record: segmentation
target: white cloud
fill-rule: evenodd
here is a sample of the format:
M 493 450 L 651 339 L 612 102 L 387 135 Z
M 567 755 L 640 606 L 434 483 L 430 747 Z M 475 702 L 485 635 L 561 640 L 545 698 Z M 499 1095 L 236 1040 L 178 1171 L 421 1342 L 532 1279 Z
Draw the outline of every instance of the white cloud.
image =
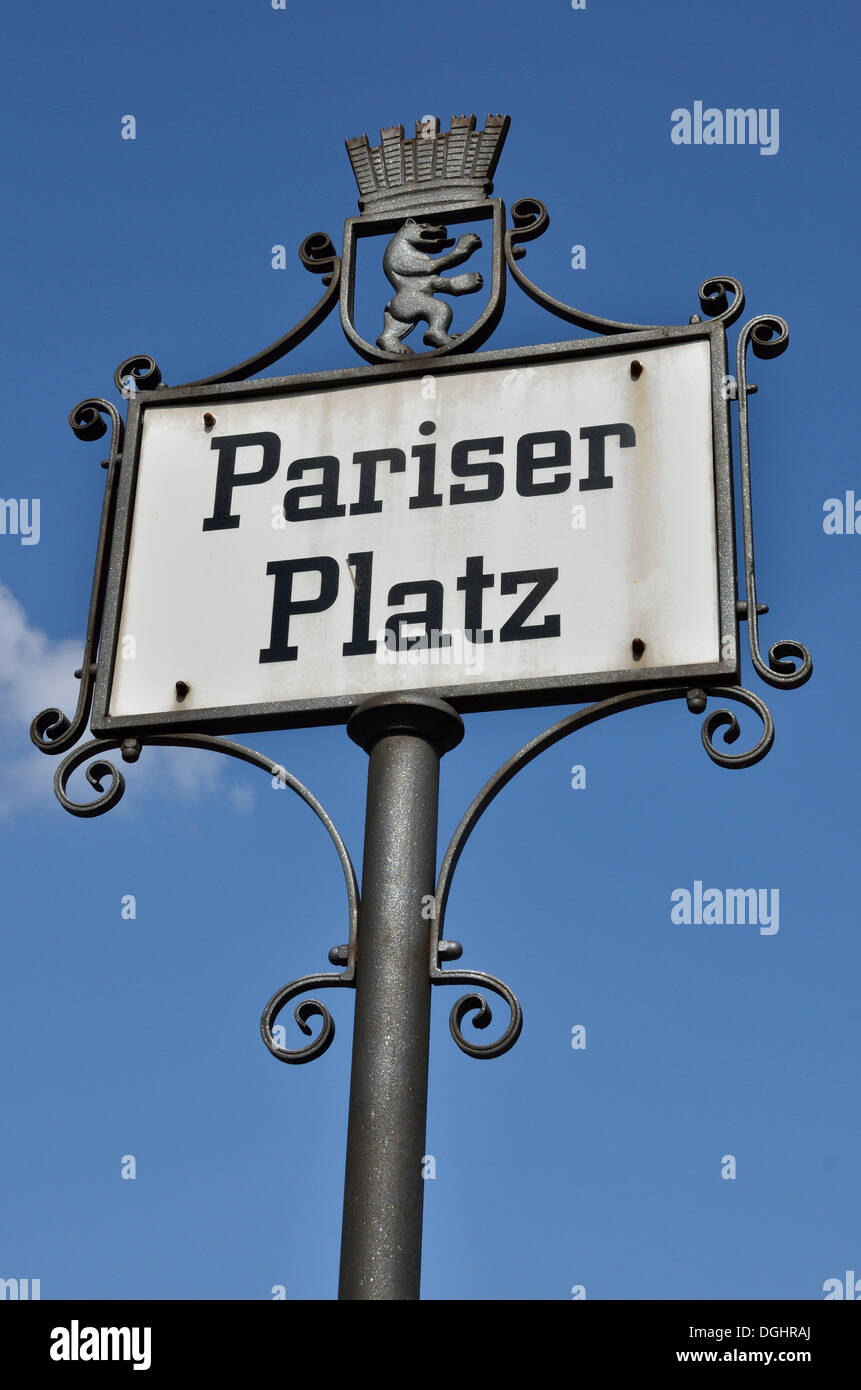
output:
M 52 791 L 53 773 L 65 754 L 45 755 L 35 748 L 29 739 L 29 726 L 36 713 L 54 706 L 72 718 L 80 686 L 73 674 L 82 661 L 83 638 L 56 642 L 30 623 L 25 610 L 9 589 L 0 584 L 0 818 L 7 818 L 26 806 L 59 810 Z M 140 762 L 124 772 L 129 772 L 127 796 L 134 786 L 137 793 L 154 784 L 155 773 L 160 787 L 167 776 L 174 794 L 193 803 L 213 796 L 223 785 L 224 770 L 221 757 L 200 749 L 144 749 Z M 252 808 L 253 792 L 241 786 L 230 789 L 227 799 L 235 813 L 247 814 Z M 83 777 L 83 769 L 73 776 L 69 793 L 76 799 Z M 84 782 L 79 797 L 85 801 L 94 796 Z M 85 742 L 90 734 L 86 729 L 79 742 Z
M 28 724 L 36 712 L 45 707 L 64 702 L 71 706 L 77 697 L 78 682 L 73 675 L 81 660 L 82 643 L 71 641 L 52 643 L 44 633 L 30 626 L 24 609 L 8 589 L 0 584 L 0 725 L 24 722 Z
M 8 817 L 19 806 L 40 802 L 46 805 L 54 800 L 51 784 L 54 769 L 47 767 L 48 759 L 33 747 L 29 738 L 29 725 L 36 713 L 47 707 L 61 708 L 71 716 L 78 696 L 78 683 L 72 674 L 81 661 L 82 645 L 80 641 L 51 642 L 45 634 L 29 624 L 25 610 L 8 589 L 0 584 L 0 816 Z
M 230 789 L 228 796 L 229 803 L 237 814 L 244 816 L 250 814 L 254 808 L 255 802 L 255 794 L 250 785 L 240 784 Z

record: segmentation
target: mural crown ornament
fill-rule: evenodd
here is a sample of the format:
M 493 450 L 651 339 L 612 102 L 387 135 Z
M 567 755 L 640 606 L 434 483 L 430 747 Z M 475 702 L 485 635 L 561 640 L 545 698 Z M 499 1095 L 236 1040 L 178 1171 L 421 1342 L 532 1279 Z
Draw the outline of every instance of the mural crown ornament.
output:
M 476 130 L 476 115 L 452 116 L 449 132 L 440 133 L 438 118 L 427 117 L 417 122 L 415 138 L 405 139 L 403 125 L 381 129 L 381 144 L 371 148 L 367 135 L 349 139 L 345 143 L 360 193 L 359 206 L 362 212 L 417 211 L 441 202 L 447 205 L 474 204 L 492 192 L 492 180 L 510 124 L 510 116 L 488 114 L 483 130 Z

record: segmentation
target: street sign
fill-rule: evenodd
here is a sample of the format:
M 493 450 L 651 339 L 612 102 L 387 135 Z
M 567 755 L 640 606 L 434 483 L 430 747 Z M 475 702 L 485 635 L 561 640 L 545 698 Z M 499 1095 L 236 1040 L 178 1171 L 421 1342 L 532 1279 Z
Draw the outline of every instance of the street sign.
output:
M 788 324 L 771 313 L 752 318 L 738 333 L 735 377 L 728 376 L 726 332 L 745 308 L 743 285 L 730 275 L 702 281 L 697 313 L 682 327 L 647 326 L 600 317 L 546 294 L 520 267 L 526 246 L 549 227 L 545 204 L 528 196 L 506 208 L 490 195 L 510 117 L 490 114 L 481 129 L 473 115 L 420 119 L 411 139 L 400 125 L 347 140 L 361 214 L 346 220 L 341 257 L 324 231 L 304 238 L 298 257 L 325 287 L 318 301 L 289 331 L 245 361 L 171 390 L 148 353 L 124 359 L 113 380 L 129 403 L 126 427 L 112 402 L 92 396 L 72 409 L 69 424 L 80 439 L 111 438 L 77 706 L 71 718 L 53 705 L 35 716 L 29 733 L 43 753 L 65 753 L 53 781 L 62 806 L 79 818 L 104 814 L 124 795 L 125 780 L 106 752 L 135 764 L 146 744 L 207 748 L 257 767 L 302 798 L 330 834 L 344 872 L 349 912 L 346 940 L 328 951 L 336 970 L 295 978 L 272 994 L 260 1018 L 262 1042 L 279 1062 L 303 1065 L 326 1052 L 335 1021 L 320 999 L 305 997 L 292 1011 L 306 1042 L 291 1047 L 276 1021 L 295 999 L 330 988 L 356 990 L 339 1295 L 344 1300 L 419 1298 L 431 987 L 463 988 L 448 1017 L 453 1042 L 467 1055 L 488 1060 L 509 1051 L 522 1031 L 522 1009 L 510 986 L 488 972 L 452 967 L 463 947 L 444 933 L 452 876 L 474 827 L 502 788 L 543 750 L 608 715 L 672 698 L 705 716 L 699 736 L 709 758 L 724 769 L 753 766 L 771 750 L 775 726 L 766 704 L 739 684 L 738 623 L 745 620 L 752 668 L 773 687 L 802 686 L 813 670 L 808 648 L 791 638 L 760 648 L 751 492 L 746 355 L 775 358 L 788 346 Z M 361 891 L 345 842 L 315 795 L 269 755 L 218 736 L 229 731 L 340 722 L 369 758 Z M 440 760 L 464 737 L 462 711 L 567 702 L 582 705 L 521 746 L 484 784 L 461 818 L 436 874 Z M 502 317 L 509 281 L 556 318 L 601 337 L 479 354 Z M 266 380 L 258 375 L 302 343 L 338 305 L 345 338 L 370 367 Z M 737 601 L 729 414 L 737 401 L 744 596 Z M 376 256 L 393 294 L 356 318 L 356 269 Z M 742 731 L 729 700 L 757 713 L 763 730 L 752 746 L 730 752 Z M 69 795 L 68 780 L 84 763 L 96 800 Z M 504 1003 L 509 1021 L 489 1039 L 489 993 Z M 96 739 L 75 747 L 88 721 Z
M 720 325 L 697 324 L 520 350 L 371 366 L 336 373 L 137 393 L 130 406 L 92 723 L 96 735 L 181 725 L 217 730 L 338 722 L 366 698 L 399 692 L 432 692 L 462 711 L 578 700 L 625 685 L 738 677 L 725 342 Z

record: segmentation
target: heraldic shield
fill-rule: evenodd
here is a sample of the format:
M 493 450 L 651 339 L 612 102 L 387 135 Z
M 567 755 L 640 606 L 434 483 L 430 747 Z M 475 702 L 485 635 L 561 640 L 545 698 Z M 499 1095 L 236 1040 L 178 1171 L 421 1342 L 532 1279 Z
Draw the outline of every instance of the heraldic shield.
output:
M 449 132 L 440 132 L 438 118 L 427 117 L 416 123 L 415 138 L 405 139 L 403 125 L 381 130 L 381 145 L 372 148 L 366 135 L 345 142 L 359 189 L 360 216 L 346 220 L 340 299 L 342 329 L 358 353 L 370 362 L 393 361 L 476 350 L 487 338 L 499 322 L 505 298 L 504 207 L 501 200 L 490 198 L 492 179 L 510 123 L 508 115 L 488 115 L 484 128 L 478 131 L 474 115 L 453 117 Z M 369 341 L 356 328 L 354 309 L 358 246 L 362 237 L 379 237 L 381 266 L 391 287 L 390 299 L 380 308 L 376 341 Z M 486 238 L 473 231 L 450 236 L 449 226 L 490 222 L 490 284 L 478 270 L 467 266 Z M 462 309 L 456 313 L 451 300 L 474 295 L 485 305 L 467 328 L 461 330 Z

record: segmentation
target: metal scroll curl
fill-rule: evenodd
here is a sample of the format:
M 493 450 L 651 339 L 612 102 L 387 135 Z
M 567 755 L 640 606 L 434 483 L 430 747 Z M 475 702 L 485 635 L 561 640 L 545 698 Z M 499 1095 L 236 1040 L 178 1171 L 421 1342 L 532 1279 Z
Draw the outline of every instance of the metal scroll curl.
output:
M 729 754 L 715 744 L 713 735 L 721 728 L 725 729 L 722 741 L 729 746 L 740 738 L 741 730 L 736 714 L 732 710 L 720 709 L 712 711 L 703 722 L 701 736 L 706 753 L 717 765 L 730 769 L 740 769 L 755 765 L 767 755 L 774 743 L 774 725 L 772 715 L 766 704 L 754 693 L 742 687 L 709 687 L 707 691 L 693 688 L 687 692 L 688 708 L 695 714 L 705 712 L 708 697 L 738 701 L 754 711 L 762 722 L 763 732 L 754 746 L 736 754 Z
M 763 659 L 759 643 L 758 618 L 767 608 L 757 607 L 752 508 L 748 407 L 748 396 L 755 388 L 748 387 L 746 359 L 749 346 L 760 360 L 777 357 L 785 351 L 789 341 L 788 323 L 778 316 L 765 314 L 748 321 L 739 332 L 736 358 L 742 498 L 742 514 L 745 560 L 746 604 L 749 647 L 752 664 L 762 679 L 776 688 L 793 688 L 804 684 L 812 674 L 813 667 L 810 651 L 796 639 L 780 639 L 769 648 L 767 665 Z
M 102 740 L 96 739 L 81 745 L 68 755 L 56 769 L 53 781 L 55 796 L 66 811 L 78 818 L 92 818 L 106 813 L 120 801 L 125 791 L 125 778 L 115 765 L 98 755 L 120 747 L 118 740 Z M 70 796 L 67 789 L 68 781 L 77 769 L 87 762 L 86 779 L 99 795 L 91 802 L 79 802 Z M 106 777 L 110 784 L 105 789 L 103 782 Z
M 278 991 L 266 1005 L 261 1018 L 261 1035 L 268 1050 L 279 1060 L 289 1064 L 304 1064 L 322 1055 L 330 1046 L 335 1034 L 334 1020 L 325 1005 L 316 999 L 305 999 L 294 1008 L 294 1018 L 303 1034 L 309 1035 L 313 1032 L 308 1023 L 310 1017 L 321 1017 L 322 1023 L 320 1031 L 306 1047 L 294 1049 L 282 1048 L 275 1040 L 273 1031 L 279 1014 L 297 995 L 322 988 L 344 986 L 355 988 L 354 962 L 346 970 L 306 976 L 293 981 Z
M 41 752 L 51 754 L 63 752 L 74 745 L 86 728 L 92 703 L 97 656 L 104 602 L 108 548 L 113 520 L 124 427 L 116 407 L 109 401 L 99 398 L 89 398 L 76 405 L 69 417 L 70 426 L 78 438 L 85 441 L 94 441 L 106 434 L 105 416 L 111 421 L 110 453 L 103 464 L 107 472 L 95 561 L 82 663 L 76 674 L 81 681 L 75 712 L 71 719 L 56 707 L 50 707 L 37 714 L 30 724 L 30 739 Z
M 114 373 L 114 382 L 118 391 L 126 397 L 140 390 L 154 390 L 163 382 L 161 372 L 154 358 L 148 354 L 137 354 L 121 362 Z
M 432 962 L 431 971 L 431 982 L 435 985 L 473 986 L 480 990 L 490 991 L 502 998 L 509 1007 L 510 1020 L 503 1034 L 495 1042 L 482 1044 L 471 1041 L 464 1035 L 461 1026 L 465 1017 L 471 1012 L 473 1028 L 483 1030 L 489 1026 L 493 1018 L 493 1013 L 483 993 L 471 992 L 460 997 L 450 1011 L 450 1029 L 453 1040 L 462 1051 L 475 1059 L 492 1059 L 505 1053 L 515 1044 L 521 1033 L 523 1021 L 521 1006 L 512 990 L 496 977 L 479 971 L 442 970 Z
M 223 753 L 258 767 L 299 796 L 323 824 L 335 846 L 344 876 L 349 908 L 349 938 L 347 946 L 333 948 L 329 959 L 346 964 L 343 971 L 306 976 L 290 983 L 277 992 L 264 1008 L 260 1026 L 263 1041 L 274 1057 L 286 1063 L 301 1064 L 322 1055 L 334 1039 L 335 1025 L 327 1008 L 315 998 L 302 1001 L 293 1012 L 301 1032 L 309 1036 L 308 1018 L 319 1017 L 323 1020 L 319 1034 L 306 1047 L 295 1049 L 281 1047 L 272 1033 L 278 1015 L 293 998 L 312 989 L 337 986 L 355 987 L 359 893 L 355 871 L 344 841 L 325 809 L 307 788 L 282 766 L 255 750 L 227 740 L 196 733 L 183 733 L 93 740 L 73 750 L 58 767 L 54 779 L 54 791 L 62 806 L 74 816 L 87 818 L 104 814 L 119 802 L 125 792 L 125 779 L 117 767 L 102 755 L 118 747 L 125 762 L 136 762 L 144 745 L 190 747 Z M 71 775 L 87 762 L 86 780 L 99 794 L 94 801 L 81 802 L 70 797 L 67 788 Z
M 542 290 L 524 274 L 517 263 L 526 253 L 522 243 L 537 238 L 549 228 L 549 216 L 546 206 L 537 198 L 521 198 L 511 206 L 512 228 L 505 233 L 505 257 L 508 268 L 514 280 L 531 299 L 549 312 L 579 327 L 605 335 L 637 332 L 664 326 L 651 324 L 647 325 L 606 319 L 568 306 Z M 711 277 L 700 285 L 698 295 L 702 311 L 714 322 L 721 322 L 726 327 L 735 322 L 743 311 L 745 300 L 742 284 L 732 276 Z

